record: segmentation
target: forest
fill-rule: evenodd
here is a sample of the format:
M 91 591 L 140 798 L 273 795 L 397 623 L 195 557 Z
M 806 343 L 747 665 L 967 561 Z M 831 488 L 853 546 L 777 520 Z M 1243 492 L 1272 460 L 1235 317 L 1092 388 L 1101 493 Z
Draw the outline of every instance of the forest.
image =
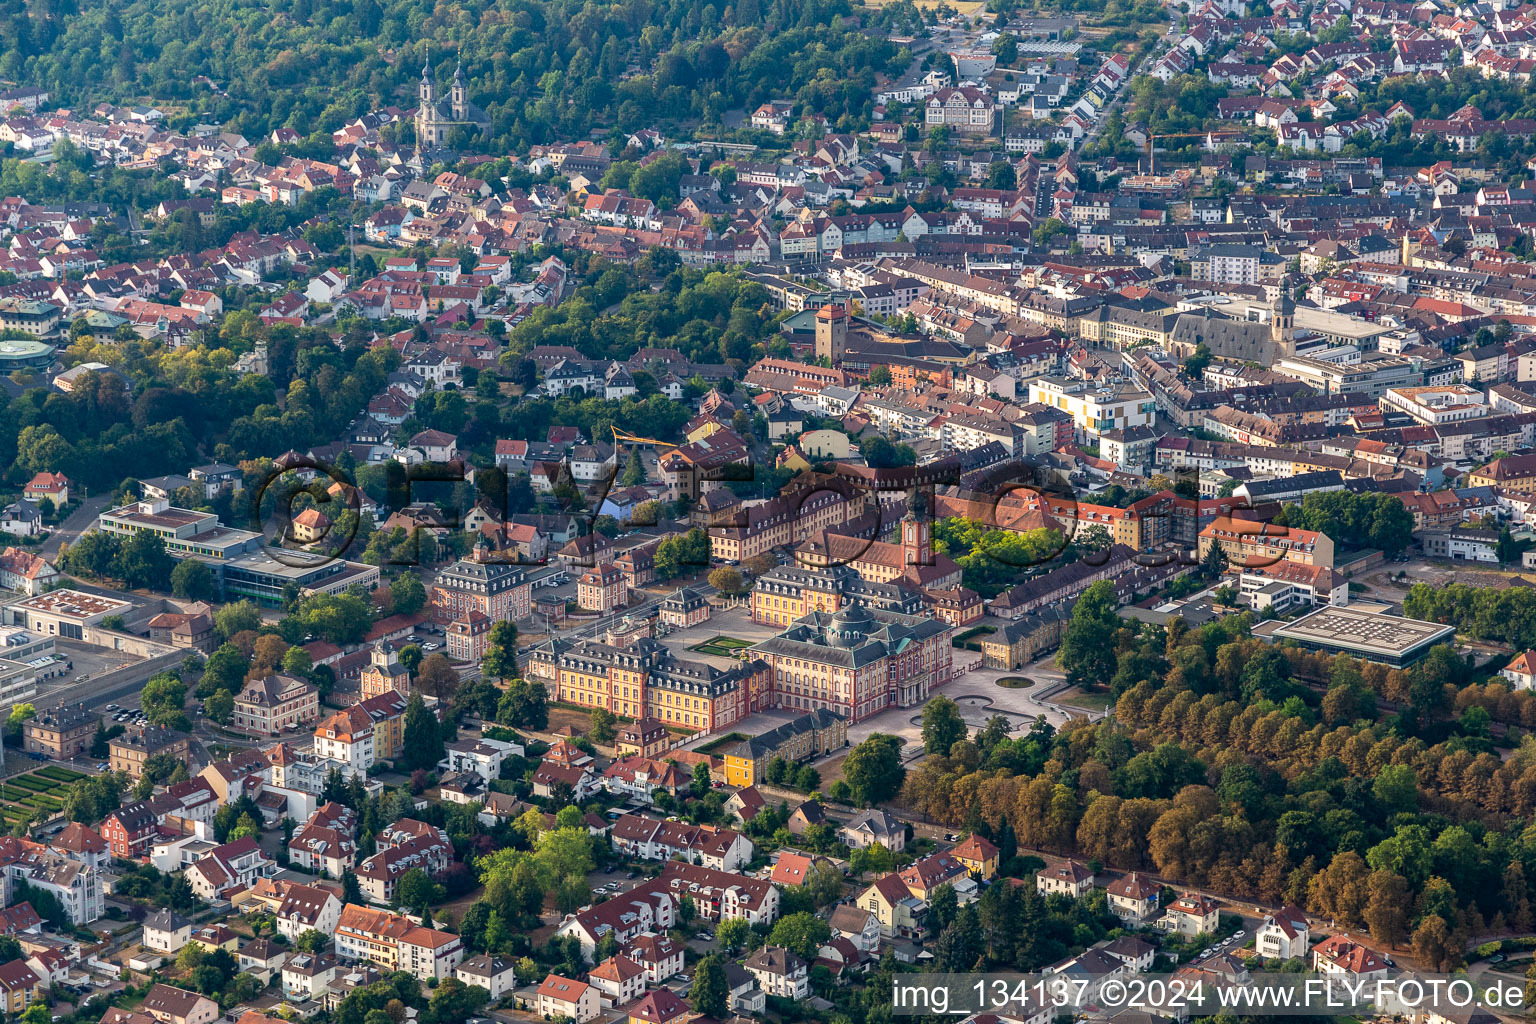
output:
M 255 140 L 278 127 L 329 133 L 355 117 L 394 103 L 411 110 L 423 65 L 444 85 L 462 61 L 473 101 L 486 110 L 493 126 L 475 147 L 491 153 L 525 152 L 528 145 L 584 136 L 596 124 L 629 133 L 666 119 L 718 124 L 726 110 L 786 97 L 834 122 L 868 120 L 875 72 L 899 74 L 911 60 L 886 39 L 859 33 L 849 0 L 744 0 L 705 4 L 695 0 L 634 0 L 600 6 L 571 0 L 482 0 L 434 7 L 393 0 L 116 0 L 90 5 L 74 0 L 3 0 L 0 4 L 0 78 L 45 86 L 63 104 L 153 102 L 170 112 L 173 124 L 218 123 Z
M 1410 946 L 1431 971 L 1455 967 L 1470 936 L 1533 925 L 1527 878 L 1536 868 L 1536 832 L 1525 829 L 1536 807 L 1536 741 L 1522 738 L 1506 761 L 1493 749 L 1491 721 L 1518 706 L 1503 683 L 1472 685 L 1466 664 L 1443 646 L 1418 666 L 1405 670 L 1266 644 L 1248 635 L 1248 616 L 1229 616 L 1192 631 L 1177 619 L 1167 629 L 1120 621 L 1091 589 L 1078 604 L 1061 653 L 1065 669 L 1087 656 L 1107 658 L 1118 701 L 1111 719 L 1013 740 L 965 739 L 907 775 L 902 802 L 949 825 L 968 827 L 1024 849 L 1074 855 L 1122 869 L 1154 869 L 1171 880 L 1268 902 L 1293 901 L 1319 915 L 1368 932 L 1386 948 Z

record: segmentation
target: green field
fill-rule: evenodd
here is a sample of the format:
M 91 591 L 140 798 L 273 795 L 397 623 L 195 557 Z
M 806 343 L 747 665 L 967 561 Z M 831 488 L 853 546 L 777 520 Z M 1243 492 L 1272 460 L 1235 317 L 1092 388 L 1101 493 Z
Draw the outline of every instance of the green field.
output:
M 1075 693 L 1056 698 L 1060 703 L 1088 710 L 1106 710 L 1111 704 L 1111 696 L 1106 693 Z
M 958 648 L 977 651 L 981 651 L 980 638 L 995 632 L 995 627 L 989 626 L 977 626 L 963 632 L 952 638 L 952 646 Z
M 0 821 L 8 828 L 27 815 L 42 811 L 51 816 L 60 813 L 64 807 L 64 798 L 72 784 L 87 778 L 84 774 L 56 765 L 49 765 L 6 780 L 0 784 Z
M 745 740 L 747 736 L 741 733 L 733 732 L 716 738 L 696 749 L 699 754 L 713 755 L 728 747 L 733 746 Z
M 741 651 L 754 646 L 750 642 L 727 636 L 718 635 L 689 648 L 690 650 L 721 657 L 735 657 Z

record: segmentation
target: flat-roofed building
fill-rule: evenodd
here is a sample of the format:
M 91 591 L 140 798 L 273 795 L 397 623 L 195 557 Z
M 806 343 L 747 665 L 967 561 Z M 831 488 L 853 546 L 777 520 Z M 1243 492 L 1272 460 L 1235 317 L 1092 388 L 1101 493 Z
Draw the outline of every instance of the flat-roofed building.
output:
M 98 528 L 107 533 L 122 536 L 148 532 L 160 536 L 168 554 L 175 558 L 196 557 L 209 561 L 225 561 L 261 548 L 263 540 L 261 533 L 224 527 L 216 514 L 175 507 L 165 498 L 150 498 L 104 511 L 98 518 Z
M 43 635 L 95 643 L 94 632 L 107 618 L 126 614 L 134 608 L 131 602 L 66 588 L 33 596 L 6 606 L 5 611 L 6 624 L 26 628 Z
M 1397 667 L 1409 665 L 1419 660 L 1435 645 L 1454 642 L 1455 627 L 1347 607 L 1327 607 L 1290 622 L 1268 621 L 1253 628 L 1253 635 L 1272 641 L 1291 641 L 1306 649 L 1331 653 L 1344 653 Z
M 1490 412 L 1486 395 L 1482 390 L 1463 384 L 1447 384 L 1438 386 L 1390 388 L 1380 396 L 1380 405 L 1384 411 L 1399 411 L 1428 426 L 1438 426 L 1487 416 Z
M 225 600 L 248 598 L 266 606 L 277 607 L 284 603 L 289 585 L 296 587 L 301 596 L 341 593 L 355 586 L 369 593 L 380 584 L 380 572 L 377 566 L 337 559 L 324 555 L 309 555 L 293 550 L 284 550 L 280 560 L 262 550 L 255 550 L 217 566 Z

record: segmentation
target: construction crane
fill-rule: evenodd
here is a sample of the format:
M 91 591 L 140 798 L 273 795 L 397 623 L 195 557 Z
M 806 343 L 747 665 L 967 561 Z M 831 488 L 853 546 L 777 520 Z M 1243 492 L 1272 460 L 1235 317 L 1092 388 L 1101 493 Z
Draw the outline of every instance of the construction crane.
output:
M 618 444 L 625 442 L 639 444 L 647 444 L 672 449 L 680 446 L 673 442 L 666 442 L 643 437 L 621 430 L 615 426 L 611 426 L 616 452 Z

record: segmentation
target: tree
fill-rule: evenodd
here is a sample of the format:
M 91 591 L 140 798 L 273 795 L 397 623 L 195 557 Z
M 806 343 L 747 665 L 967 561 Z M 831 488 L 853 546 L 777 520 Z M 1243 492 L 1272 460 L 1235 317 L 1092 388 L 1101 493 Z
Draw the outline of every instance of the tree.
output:
M 881 875 L 890 873 L 895 867 L 894 856 L 889 849 L 877 841 L 867 846 L 853 850 L 850 857 L 850 867 L 855 874 L 870 874 Z
M 845 889 L 841 870 L 825 860 L 814 867 L 803 884 L 812 897 L 814 904 L 819 908 L 835 903 L 843 897 Z
M 1186 375 L 1198 381 L 1202 378 L 1205 371 L 1213 360 L 1213 354 L 1209 348 L 1202 343 L 1196 347 L 1193 353 L 1183 361 L 1183 370 Z
M 163 539 L 157 533 L 139 532 L 131 535 L 122 544 L 115 566 L 115 575 L 122 580 L 127 587 L 163 590 L 170 586 L 174 561 L 166 551 Z
M 496 720 L 499 724 L 541 731 L 548 726 L 547 691 L 543 683 L 513 678 L 502 697 L 497 710 Z
M 435 881 L 421 868 L 412 868 L 401 877 L 396 888 L 396 901 L 400 907 L 421 912 L 428 910 L 430 906 L 443 898 L 443 887 Z
M 930 700 L 924 708 L 922 715 L 922 735 L 926 753 L 947 755 L 953 745 L 966 737 L 967 728 L 958 706 L 953 700 L 941 694 Z
M 814 961 L 818 948 L 830 938 L 830 927 L 825 920 L 809 912 L 800 912 L 787 915 L 779 920 L 774 926 L 768 937 L 768 943 L 794 952 L 807 962 Z
M 888 367 L 884 365 L 876 365 L 871 367 L 869 375 L 869 382 L 872 386 L 879 387 L 887 386 L 891 384 L 892 380 L 890 371 Z
M 403 741 L 403 759 L 409 769 L 430 769 L 444 757 L 444 746 L 435 717 L 426 707 L 420 694 L 413 694 L 408 702 L 405 714 Z
M 234 708 L 234 698 L 228 691 L 220 690 L 211 695 L 204 700 L 203 708 L 204 714 L 208 719 L 220 725 L 227 725 L 231 718 Z
M 744 918 L 729 918 L 721 921 L 715 930 L 715 938 L 726 951 L 733 952 L 743 947 L 751 937 L 751 927 Z
M 231 693 L 241 688 L 250 668 L 250 661 L 232 643 L 224 643 L 209 656 L 198 684 L 197 692 L 199 696 L 206 697 L 220 690 Z
M 98 718 L 90 750 L 90 756 L 94 758 L 107 758 L 110 753 L 109 743 L 110 739 L 103 720 Z
M 20 703 L 13 706 L 7 718 L 4 729 L 7 743 L 16 744 L 21 734 L 25 721 L 36 717 L 36 710 L 34 705 L 30 703 Z
M 611 711 L 597 706 L 590 711 L 589 737 L 596 743 L 605 744 L 611 744 L 617 736 L 616 717 Z
M 146 683 L 140 697 L 142 707 L 151 724 L 184 731 L 191 727 L 185 714 L 186 686 L 179 678 L 168 672 L 154 674 Z
M 695 975 L 689 991 L 689 1000 L 694 1012 L 723 1021 L 730 1013 L 729 987 L 725 972 L 724 959 L 719 952 L 710 952 L 695 965 Z
M 260 611 L 254 603 L 248 600 L 241 600 L 226 605 L 214 614 L 216 631 L 226 640 L 238 633 L 257 630 L 263 625 Z
M 902 742 L 898 737 L 886 734 L 874 733 L 851 750 L 844 761 L 843 774 L 855 802 L 864 806 L 871 806 L 892 798 L 899 792 L 906 773 L 901 761 Z
M 330 941 L 328 936 L 322 931 L 315 929 L 308 929 L 298 936 L 294 944 L 298 950 L 314 953 L 323 952 Z
M 443 652 L 434 652 L 421 662 L 415 680 L 417 689 L 436 698 L 445 704 L 451 701 L 459 684 L 459 676 Z
M 1087 588 L 1074 605 L 1070 621 L 1062 639 L 1058 660 L 1070 683 L 1080 686 L 1107 685 L 1114 676 L 1117 666 L 1117 654 L 1113 638 L 1120 625 L 1114 582 L 1101 579 Z
M 1362 914 L 1374 940 L 1394 949 L 1408 937 L 1409 915 L 1412 900 L 1406 880 L 1401 876 L 1388 871 L 1375 871 L 1369 877 L 1367 884 L 1368 900 Z
M 414 615 L 425 605 L 427 597 L 424 586 L 416 572 L 404 571 L 391 582 L 389 588 L 392 609 L 397 614 Z
M 177 563 L 171 573 L 170 579 L 173 593 L 176 597 L 199 601 L 210 601 L 217 595 L 216 581 L 211 569 L 203 562 L 194 558 L 186 558 Z
M 745 593 L 747 589 L 744 583 L 742 575 L 737 569 L 730 567 L 722 567 L 712 570 L 708 577 L 709 584 L 722 594 L 728 597 L 734 597 Z
M 1428 972 L 1443 973 L 1453 970 L 1460 962 L 1459 944 L 1452 934 L 1449 926 L 1444 918 L 1437 914 L 1426 916 L 1412 935 L 1412 954 Z

